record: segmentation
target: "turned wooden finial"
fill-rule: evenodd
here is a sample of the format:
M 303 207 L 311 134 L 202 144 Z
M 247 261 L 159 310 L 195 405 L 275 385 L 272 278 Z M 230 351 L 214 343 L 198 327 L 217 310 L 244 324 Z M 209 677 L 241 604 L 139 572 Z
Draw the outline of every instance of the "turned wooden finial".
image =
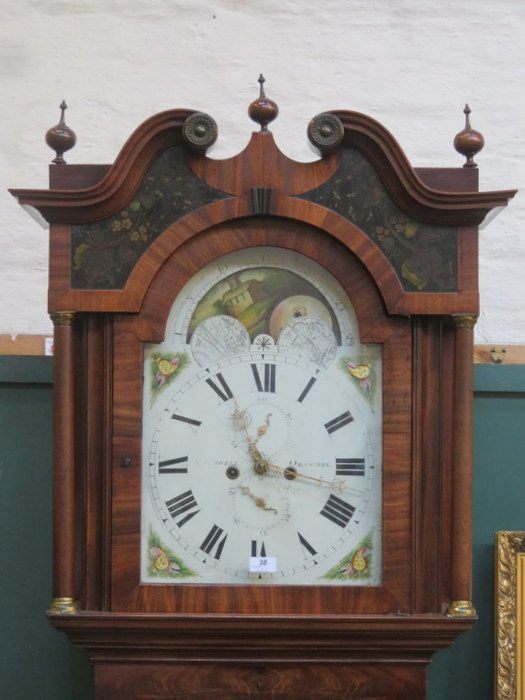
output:
M 454 146 L 457 151 L 466 157 L 466 161 L 463 167 L 478 167 L 473 158 L 484 146 L 484 138 L 481 133 L 471 128 L 470 120 L 469 116 L 472 111 L 467 103 L 463 111 L 465 115 L 465 128 L 457 134 L 454 140 Z
M 268 131 L 268 124 L 276 118 L 279 110 L 277 104 L 273 101 L 266 97 L 264 90 L 264 85 L 265 79 L 261 73 L 258 80 L 260 87 L 260 92 L 259 96 L 255 101 L 251 103 L 248 109 L 248 113 L 251 119 L 259 124 L 260 124 L 262 132 Z
M 76 136 L 73 130 L 68 127 L 65 122 L 65 111 L 68 107 L 64 99 L 60 105 L 61 115 L 59 123 L 47 131 L 45 138 L 47 144 L 51 149 L 55 151 L 56 157 L 51 161 L 56 164 L 65 164 L 66 162 L 63 157 L 64 152 L 73 148 L 76 142 Z

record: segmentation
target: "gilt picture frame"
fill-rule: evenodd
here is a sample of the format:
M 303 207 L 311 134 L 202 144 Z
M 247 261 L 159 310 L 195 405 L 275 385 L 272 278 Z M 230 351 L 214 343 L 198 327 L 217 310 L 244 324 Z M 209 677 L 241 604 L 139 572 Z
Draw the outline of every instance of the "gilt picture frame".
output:
M 525 696 L 525 531 L 497 531 L 495 538 L 495 700 L 522 700 Z

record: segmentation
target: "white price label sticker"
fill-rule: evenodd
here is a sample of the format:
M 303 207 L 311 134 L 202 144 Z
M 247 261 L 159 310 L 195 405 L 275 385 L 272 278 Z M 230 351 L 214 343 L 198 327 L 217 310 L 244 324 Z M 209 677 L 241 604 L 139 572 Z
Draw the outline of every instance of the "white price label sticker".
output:
M 276 557 L 250 557 L 249 566 L 249 571 L 252 573 L 275 573 L 277 566 L 276 561 Z

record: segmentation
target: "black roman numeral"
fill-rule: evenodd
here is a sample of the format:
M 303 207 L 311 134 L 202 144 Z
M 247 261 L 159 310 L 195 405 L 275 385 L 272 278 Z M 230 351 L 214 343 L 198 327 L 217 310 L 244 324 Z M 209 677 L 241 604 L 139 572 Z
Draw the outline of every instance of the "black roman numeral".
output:
M 197 514 L 200 510 L 191 490 L 188 490 L 173 498 L 166 502 L 166 505 L 171 516 L 175 521 L 177 526 L 181 527 Z M 178 521 L 175 519 L 184 514 L 185 512 L 187 514 Z
M 276 379 L 276 366 L 273 364 L 266 363 L 263 365 L 264 369 L 263 379 L 262 379 L 256 364 L 251 364 L 252 371 L 255 379 L 256 387 L 259 392 L 268 392 L 275 393 Z
M 365 470 L 365 458 L 336 458 L 336 475 L 360 476 L 364 476 Z
M 227 537 L 227 532 L 222 539 L 220 539 L 224 531 L 221 528 L 214 524 L 201 545 L 200 544 L 200 549 L 207 554 L 212 556 L 217 560 L 219 560 L 221 556 Z
M 201 421 L 200 421 L 180 415 L 176 414 L 172 414 L 171 419 L 175 420 L 192 425 L 196 426 L 197 427 L 201 425 Z
M 226 401 L 234 397 L 229 387 L 221 373 L 217 373 L 214 378 L 220 383 L 220 387 L 216 384 L 212 378 L 206 379 L 206 383 L 212 388 L 222 401 Z
M 188 457 L 186 456 L 184 457 L 180 457 L 178 458 L 159 461 L 159 474 L 168 474 L 187 473 L 188 469 Z
M 259 542 L 256 540 L 251 540 L 251 557 L 265 557 L 267 556 L 264 542 L 261 542 L 259 547 Z
M 331 494 L 328 499 L 320 514 L 339 526 L 345 528 L 355 512 L 355 507 L 354 507 L 342 499 L 332 494 Z
M 353 418 L 348 410 L 340 415 L 333 419 L 327 422 L 324 426 L 328 433 L 332 433 L 353 421 Z
M 297 534 L 301 545 L 311 556 L 316 556 L 317 552 L 311 544 L 298 532 Z
M 302 403 L 305 398 L 313 386 L 316 381 L 316 377 L 312 377 L 308 382 L 300 395 L 297 400 Z

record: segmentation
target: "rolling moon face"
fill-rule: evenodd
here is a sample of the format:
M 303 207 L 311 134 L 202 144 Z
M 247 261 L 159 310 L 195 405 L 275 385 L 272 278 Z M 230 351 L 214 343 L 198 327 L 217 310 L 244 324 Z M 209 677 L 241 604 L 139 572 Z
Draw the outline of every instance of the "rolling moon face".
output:
M 332 327 L 332 319 L 328 310 L 324 304 L 316 298 L 306 295 L 294 295 L 285 299 L 278 304 L 273 311 L 269 321 L 270 333 L 273 338 L 277 338 L 283 327 L 293 320 L 297 318 L 308 316 L 320 319 L 331 329 Z

